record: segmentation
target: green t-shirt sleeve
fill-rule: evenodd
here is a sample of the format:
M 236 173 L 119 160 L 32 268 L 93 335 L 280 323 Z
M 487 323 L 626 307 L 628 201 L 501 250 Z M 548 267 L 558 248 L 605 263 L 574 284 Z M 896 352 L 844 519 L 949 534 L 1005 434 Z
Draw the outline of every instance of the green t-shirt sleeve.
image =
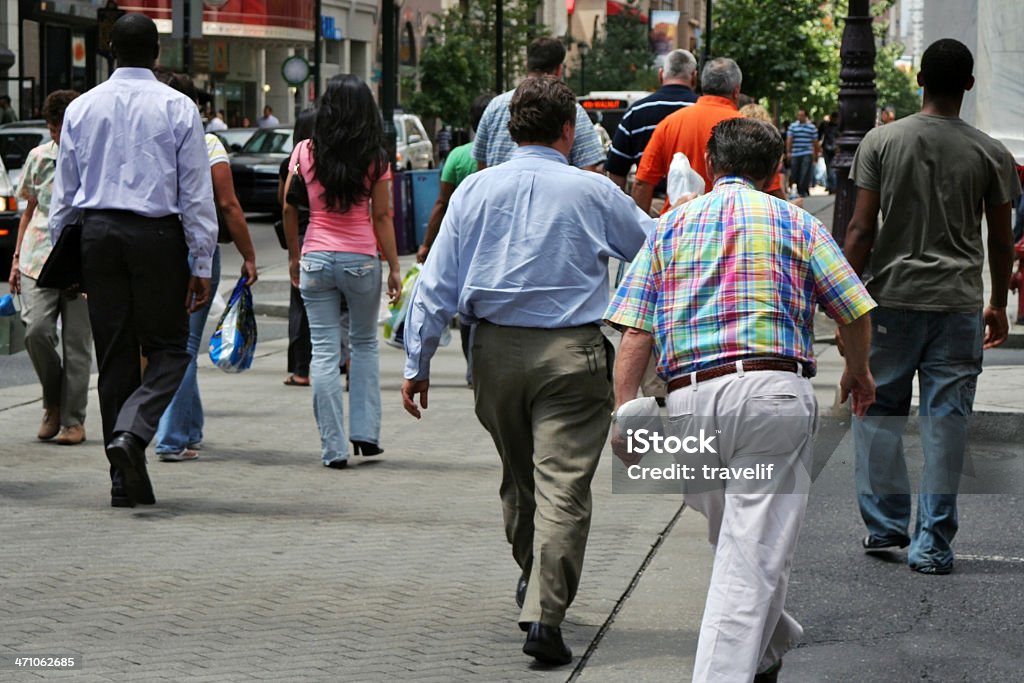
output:
M 881 190 L 881 176 L 880 172 L 878 135 L 876 135 L 876 131 L 870 131 L 861 142 L 854 156 L 850 173 L 856 187 L 877 192 Z
M 447 161 L 443 166 L 440 178 L 441 182 L 446 182 L 453 185 L 457 185 L 457 160 L 453 160 L 450 154 Z

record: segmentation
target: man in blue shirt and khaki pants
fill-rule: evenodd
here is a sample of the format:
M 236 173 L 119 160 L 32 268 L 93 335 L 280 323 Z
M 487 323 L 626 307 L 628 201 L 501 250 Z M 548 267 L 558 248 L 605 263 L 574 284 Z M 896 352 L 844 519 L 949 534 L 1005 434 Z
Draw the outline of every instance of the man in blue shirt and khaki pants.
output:
M 654 223 L 606 177 L 570 166 L 566 161 L 575 136 L 576 100 L 569 87 L 551 78 L 526 78 L 511 99 L 509 131 L 519 147 L 510 160 L 470 176 L 457 189 L 413 295 L 405 335 L 407 362 L 402 390 L 405 409 L 417 418 L 427 405 L 430 361 L 443 329 L 454 314 L 478 324 L 472 352 L 476 416 L 491 435 L 502 460 L 503 478 L 500 489 L 506 534 L 522 574 L 516 593 L 520 628 L 528 633 L 523 651 L 545 664 L 566 665 L 573 656 L 561 637 L 560 625 L 578 587 L 591 517 L 591 482 L 609 430 L 613 397 L 612 378 L 613 349 L 599 327 L 608 297 L 608 258 L 632 260 Z
M 72 102 L 65 114 L 50 211 L 50 229 L 55 241 L 66 226 L 81 222 L 82 280 L 86 289 L 99 371 L 98 387 L 106 453 L 111 466 L 113 507 L 156 503 L 145 464 L 145 450 L 189 363 L 188 315 L 208 301 L 212 255 L 216 245 L 217 225 L 207 151 L 198 111 L 192 100 L 157 81 L 152 71 L 159 52 L 158 32 L 153 20 L 134 12 L 121 17 L 112 28 L 112 45 L 119 66 L 110 79 Z M 149 361 L 142 373 L 140 351 Z

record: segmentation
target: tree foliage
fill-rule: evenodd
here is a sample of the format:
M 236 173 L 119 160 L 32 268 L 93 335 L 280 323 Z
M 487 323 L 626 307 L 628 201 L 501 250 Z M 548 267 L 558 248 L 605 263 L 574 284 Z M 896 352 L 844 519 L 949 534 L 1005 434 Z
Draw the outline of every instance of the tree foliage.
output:
M 743 92 L 757 98 L 777 103 L 783 116 L 794 114 L 799 106 L 807 106 L 812 109 L 823 109 L 836 99 L 838 76 L 838 44 L 834 23 L 824 10 L 820 0 L 784 0 L 767 4 L 761 0 L 718 0 L 714 6 L 714 28 L 711 47 L 714 56 L 727 56 L 737 61 L 743 73 Z
M 728 56 L 737 60 L 743 72 L 743 92 L 778 105 L 779 117 L 793 119 L 799 107 L 806 107 L 814 119 L 836 109 L 838 96 L 843 19 L 848 11 L 848 0 L 837 0 L 830 5 L 814 0 L 784 0 L 770 4 L 752 0 L 718 0 L 715 5 L 715 29 L 712 46 L 715 56 Z M 898 69 L 895 64 L 904 47 L 898 44 L 879 45 L 875 65 L 879 107 L 892 105 L 900 117 L 916 112 L 920 105 L 914 76 Z M 872 15 L 879 16 L 895 5 L 894 0 L 879 0 L 872 4 Z M 875 21 L 873 25 L 877 42 L 881 44 L 888 29 L 885 21 Z
M 584 86 L 588 92 L 594 90 L 640 90 L 651 89 L 657 86 L 657 74 L 651 69 L 654 59 L 648 36 L 649 30 L 648 23 L 639 11 L 637 0 L 627 0 L 626 8 L 618 14 L 606 17 L 601 31 L 595 37 L 586 59 L 585 71 L 586 81 L 584 85 L 581 81 L 581 62 L 577 56 L 569 83 L 579 95 L 587 94 L 581 90 Z
M 876 88 L 878 95 L 877 103 L 880 108 L 891 107 L 895 110 L 896 119 L 918 112 L 921 104 L 918 93 L 919 89 L 914 75 L 902 70 L 896 66 L 896 62 L 903 53 L 904 45 L 897 43 L 893 43 L 880 48 L 877 53 L 875 68 L 876 76 Z
M 505 78 L 503 83 L 495 83 L 496 23 L 494 3 L 486 0 L 470 0 L 466 5 L 453 7 L 446 12 L 433 15 L 437 23 L 428 30 L 427 45 L 419 58 L 419 90 L 412 95 L 408 106 L 423 117 L 438 117 L 446 123 L 461 127 L 468 127 L 470 105 L 478 95 L 489 92 L 503 92 L 526 72 L 526 46 L 535 38 L 547 33 L 545 26 L 535 21 L 541 0 L 505 0 L 503 29 Z

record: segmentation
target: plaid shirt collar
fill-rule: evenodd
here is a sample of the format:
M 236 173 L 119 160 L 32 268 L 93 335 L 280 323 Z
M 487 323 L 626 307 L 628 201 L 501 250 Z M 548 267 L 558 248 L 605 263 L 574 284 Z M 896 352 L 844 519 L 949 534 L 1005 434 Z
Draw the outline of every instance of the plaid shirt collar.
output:
M 722 176 L 715 180 L 713 189 L 717 189 L 721 186 L 730 185 L 740 185 L 748 187 L 750 189 L 756 189 L 753 181 L 746 177 L 734 175 L 729 175 L 725 176 Z

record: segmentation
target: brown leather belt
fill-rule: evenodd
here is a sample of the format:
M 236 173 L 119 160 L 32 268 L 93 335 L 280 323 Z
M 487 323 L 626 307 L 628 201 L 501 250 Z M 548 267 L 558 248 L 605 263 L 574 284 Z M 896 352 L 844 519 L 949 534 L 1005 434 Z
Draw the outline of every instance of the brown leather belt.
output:
M 791 360 L 755 358 L 741 359 L 744 372 L 753 371 L 780 371 L 791 372 L 805 376 L 809 376 L 806 369 L 802 371 L 802 364 Z M 701 371 L 696 372 L 696 381 L 699 383 L 738 372 L 736 362 L 732 362 Z M 688 374 L 671 380 L 668 384 L 668 392 L 674 391 L 691 385 L 692 374 Z

